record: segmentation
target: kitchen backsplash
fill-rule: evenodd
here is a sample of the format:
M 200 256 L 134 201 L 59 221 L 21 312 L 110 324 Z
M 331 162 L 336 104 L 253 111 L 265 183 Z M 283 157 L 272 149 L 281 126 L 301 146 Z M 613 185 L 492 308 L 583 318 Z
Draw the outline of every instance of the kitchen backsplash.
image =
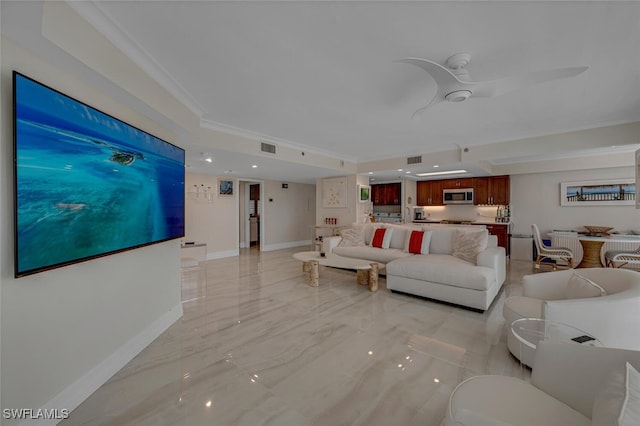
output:
M 422 207 L 422 218 L 426 220 L 432 220 L 436 221 L 445 220 L 451 220 L 488 221 L 493 221 L 497 215 L 498 206 L 447 205 L 449 206 L 430 206 Z M 419 211 L 420 208 L 415 208 Z

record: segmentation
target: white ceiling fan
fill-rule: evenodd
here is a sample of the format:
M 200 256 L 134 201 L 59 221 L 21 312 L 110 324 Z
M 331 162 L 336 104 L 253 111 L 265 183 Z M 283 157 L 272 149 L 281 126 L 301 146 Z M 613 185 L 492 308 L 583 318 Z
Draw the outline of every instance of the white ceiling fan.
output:
M 513 77 L 508 77 L 495 80 L 476 82 L 469 81 L 469 73 L 466 67 L 471 59 L 471 55 L 467 53 L 459 53 L 451 56 L 447 59 L 444 66 L 432 61 L 413 57 L 401 59 L 393 62 L 412 64 L 419 67 L 428 73 L 435 81 L 437 85 L 437 90 L 435 95 L 427 105 L 414 112 L 412 118 L 419 116 L 430 107 L 444 101 L 455 102 L 461 102 L 473 97 L 494 97 L 531 86 L 554 80 L 576 76 L 587 70 L 588 66 L 561 68 L 533 72 Z

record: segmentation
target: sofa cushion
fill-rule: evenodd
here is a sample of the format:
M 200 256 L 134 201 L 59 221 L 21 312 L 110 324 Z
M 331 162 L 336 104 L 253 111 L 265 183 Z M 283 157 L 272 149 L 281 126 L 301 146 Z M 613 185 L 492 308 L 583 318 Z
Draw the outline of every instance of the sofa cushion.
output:
M 375 229 L 372 235 L 369 245 L 375 248 L 388 249 L 390 245 L 391 239 L 393 233 L 393 229 L 386 228 L 382 227 L 384 228 L 379 228 Z
M 435 254 L 451 254 L 453 251 L 453 233 L 456 228 L 452 227 L 425 227 L 425 229 L 433 231 L 432 233 L 429 252 Z
M 390 244 L 390 248 L 394 248 L 404 250 L 407 236 L 412 230 L 422 230 L 423 227 L 409 224 L 397 224 L 389 223 L 384 226 L 394 230 Z
M 405 240 L 404 251 L 409 253 L 416 254 L 429 254 L 429 248 L 431 237 L 432 231 L 418 230 L 407 230 Z
M 484 291 L 490 288 L 495 283 L 496 279 L 495 271 L 492 268 L 476 266 L 465 261 L 450 255 L 434 254 L 426 255 L 410 255 L 407 257 L 390 262 L 387 266 L 387 274 L 397 276 L 458 287 Z
M 368 246 L 361 246 L 359 247 L 337 247 L 333 249 L 333 253 L 341 256 L 359 259 L 369 260 L 381 263 L 387 263 L 397 259 L 413 256 L 412 254 L 403 252 L 405 251 L 390 248 L 385 250 L 385 249 L 376 248 Z
M 615 369 L 610 372 L 606 380 L 602 389 L 594 399 L 592 414 L 592 422 L 593 426 L 628 426 L 640 424 L 640 374 L 627 361 L 625 369 Z
M 466 261 L 475 264 L 477 255 L 487 248 L 488 236 L 488 231 L 485 229 L 476 230 L 456 229 L 453 235 L 453 250 L 452 255 Z
M 574 271 L 567 284 L 565 295 L 566 299 L 575 299 L 593 297 L 605 296 L 606 292 L 603 288 L 592 280 L 581 275 Z

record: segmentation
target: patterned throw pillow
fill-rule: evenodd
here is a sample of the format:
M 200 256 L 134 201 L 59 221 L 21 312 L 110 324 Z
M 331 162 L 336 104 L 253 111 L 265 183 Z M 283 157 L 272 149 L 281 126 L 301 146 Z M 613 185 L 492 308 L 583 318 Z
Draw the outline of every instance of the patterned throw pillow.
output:
M 346 247 L 363 246 L 365 245 L 364 234 L 363 229 L 348 228 L 341 231 L 341 235 L 342 239 L 338 245 L 340 247 Z
M 376 228 L 373 233 L 370 244 L 371 247 L 375 247 L 384 249 L 388 249 L 389 247 L 393 230 L 392 228 Z
M 409 253 L 416 254 L 428 254 L 432 231 L 423 231 L 413 230 L 407 233 L 407 237 L 406 239 L 404 251 Z
M 476 264 L 476 258 L 478 254 L 487 248 L 488 240 L 488 232 L 486 229 L 478 230 L 455 229 L 453 237 L 453 251 L 452 255 L 468 262 Z

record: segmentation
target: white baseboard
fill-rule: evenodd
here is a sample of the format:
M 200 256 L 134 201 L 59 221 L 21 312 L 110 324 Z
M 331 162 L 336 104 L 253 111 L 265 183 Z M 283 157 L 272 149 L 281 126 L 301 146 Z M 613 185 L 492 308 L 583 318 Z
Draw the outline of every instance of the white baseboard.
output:
M 294 241 L 290 242 L 280 243 L 265 245 L 260 246 L 261 251 L 269 251 L 285 249 L 295 247 L 305 246 L 305 245 L 309 247 L 311 244 L 311 240 L 304 240 L 302 241 Z
M 180 303 L 165 313 L 151 324 L 119 348 L 107 358 L 46 403 L 41 408 L 41 410 L 66 409 L 70 411 L 77 407 L 86 399 L 160 335 L 180 318 L 183 314 L 182 304 Z M 21 422 L 18 426 L 53 426 L 59 423 L 62 419 L 34 419 Z
M 232 249 L 234 250 L 221 251 L 211 252 L 207 253 L 207 260 L 219 259 L 224 258 L 230 257 L 239 256 L 239 249 Z

